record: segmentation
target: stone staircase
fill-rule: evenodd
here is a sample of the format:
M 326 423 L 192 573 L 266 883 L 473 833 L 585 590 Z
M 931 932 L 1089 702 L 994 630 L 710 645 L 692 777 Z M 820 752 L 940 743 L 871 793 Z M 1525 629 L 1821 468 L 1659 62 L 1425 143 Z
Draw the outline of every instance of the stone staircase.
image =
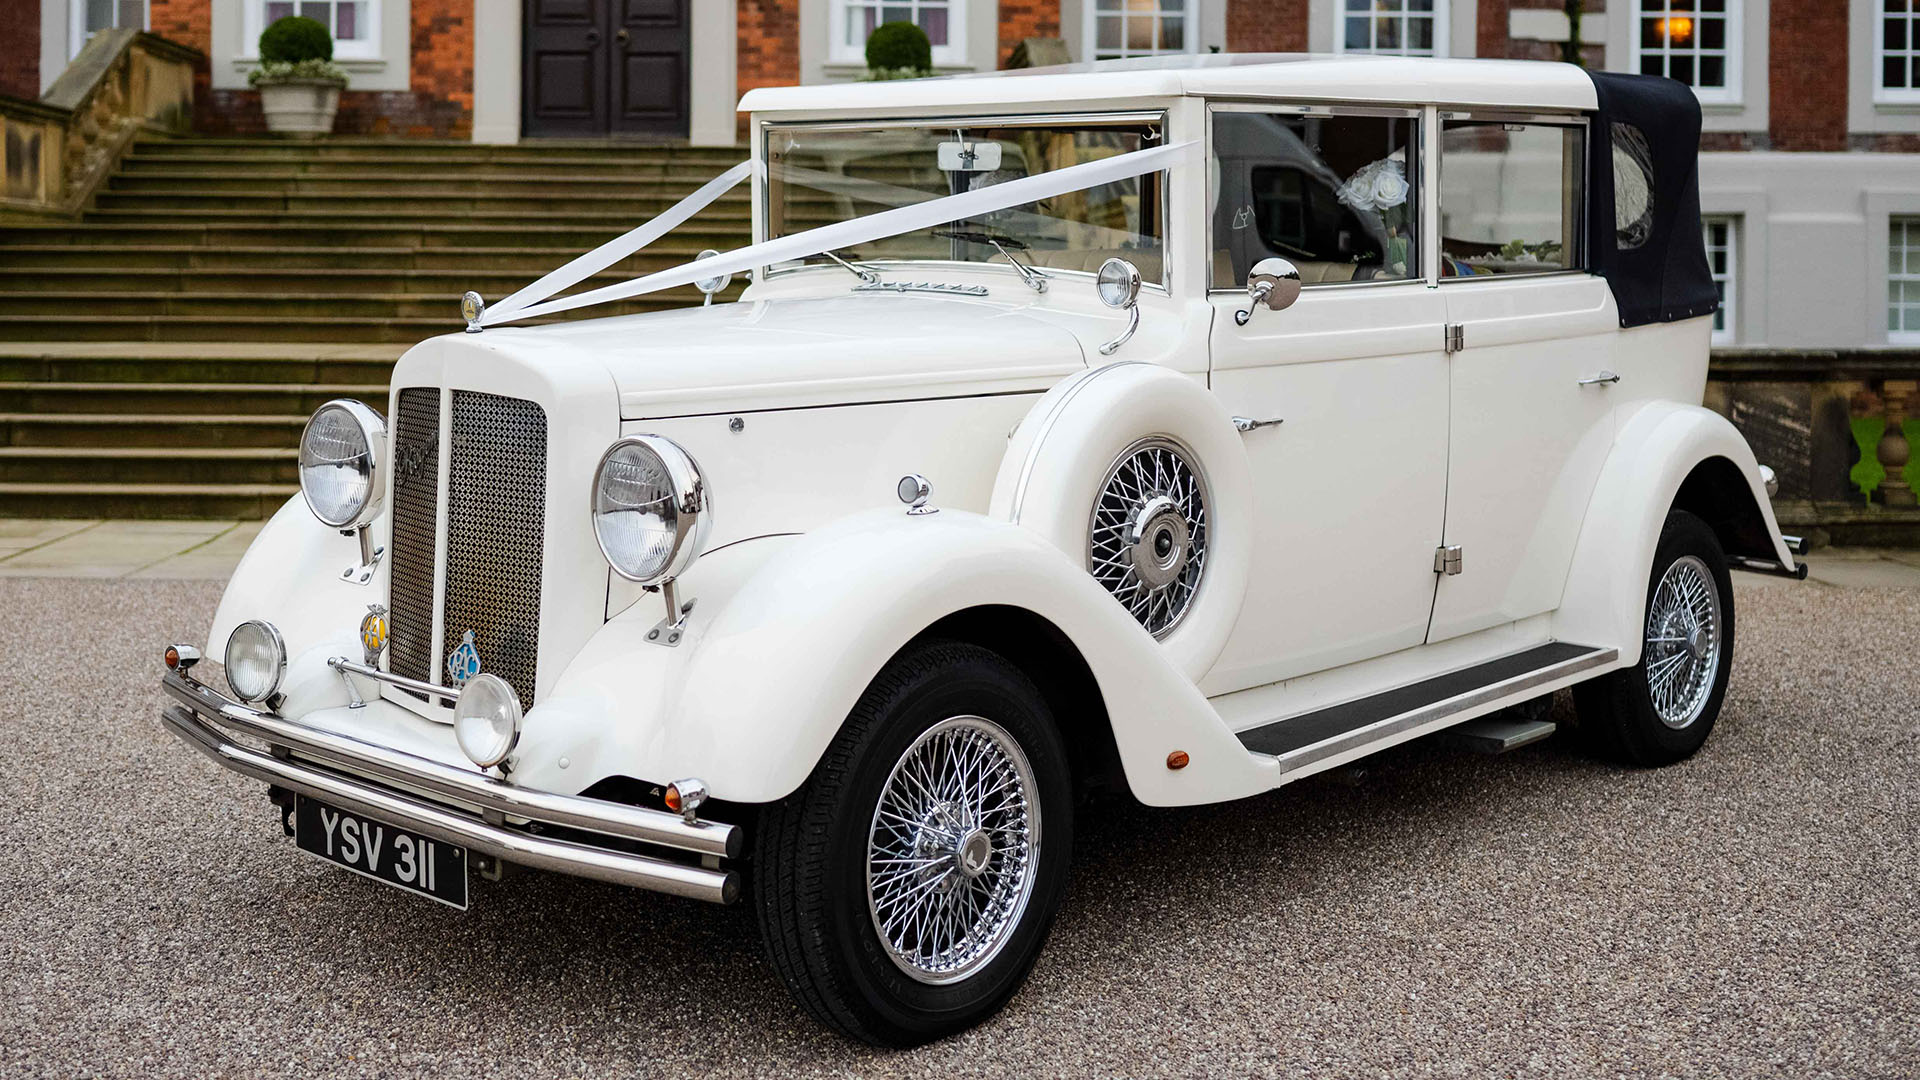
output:
M 137 143 L 79 221 L 0 225 L 0 517 L 265 517 L 297 489 L 295 448 L 306 415 L 330 397 L 357 397 L 384 410 L 391 363 L 413 342 L 459 328 L 458 297 L 471 288 L 493 301 L 666 208 L 743 156 L 740 150 L 569 143 L 491 148 L 462 143 L 339 139 L 307 144 L 260 139 L 178 139 Z M 678 264 L 705 248 L 737 247 L 750 239 L 749 194 L 743 185 L 643 253 L 578 286 L 586 289 Z M 699 302 L 698 292 L 686 287 L 584 312 L 589 317 Z

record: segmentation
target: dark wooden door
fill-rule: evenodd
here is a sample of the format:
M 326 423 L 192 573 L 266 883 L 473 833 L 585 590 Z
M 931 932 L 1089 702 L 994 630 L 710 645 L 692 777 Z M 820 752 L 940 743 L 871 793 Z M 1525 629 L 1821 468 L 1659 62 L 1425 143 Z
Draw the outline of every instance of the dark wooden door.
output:
M 527 0 L 523 68 L 523 133 L 530 136 L 630 136 L 681 137 L 687 134 L 689 37 L 686 0 Z

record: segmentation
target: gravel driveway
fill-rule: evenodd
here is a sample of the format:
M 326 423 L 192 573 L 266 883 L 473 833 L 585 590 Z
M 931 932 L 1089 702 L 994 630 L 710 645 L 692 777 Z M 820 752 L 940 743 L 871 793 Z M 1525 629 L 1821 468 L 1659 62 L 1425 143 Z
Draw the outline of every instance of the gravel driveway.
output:
M 1348 770 L 1235 804 L 1177 812 L 1106 803 L 1082 817 L 1071 895 L 1033 978 L 1004 1013 L 976 1031 L 911 1053 L 879 1053 L 819 1031 L 790 1003 L 760 952 L 749 913 L 534 873 L 476 885 L 472 911 L 463 915 L 326 866 L 293 850 L 258 784 L 222 772 L 159 729 L 156 661 L 161 642 L 203 635 L 219 593 L 217 582 L 0 580 L 6 619 L 0 709 L 0 1073 L 10 1077 L 181 1076 L 1033 1075 L 1916 1076 L 1920 1058 L 1920 590 L 1742 582 L 1735 682 L 1715 736 L 1697 759 L 1659 772 L 1624 771 L 1582 759 L 1557 740 L 1493 759 L 1417 742 Z

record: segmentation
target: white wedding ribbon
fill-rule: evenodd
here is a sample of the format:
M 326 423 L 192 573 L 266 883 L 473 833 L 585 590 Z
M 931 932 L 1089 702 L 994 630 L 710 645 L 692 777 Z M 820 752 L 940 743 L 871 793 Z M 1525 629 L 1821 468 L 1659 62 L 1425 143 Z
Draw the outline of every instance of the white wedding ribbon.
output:
M 557 268 L 485 310 L 480 321 L 483 326 L 520 317 L 523 310 L 551 297 L 630 256 L 681 224 L 752 174 L 755 162 L 743 161 L 713 179 L 656 217 L 613 240 Z
M 1144 149 L 881 212 L 780 237 L 621 283 L 566 297 L 527 304 L 513 310 L 488 309 L 480 321 L 484 325 L 539 316 L 642 295 L 711 278 L 814 255 L 1008 209 L 1084 189 L 1186 164 L 1199 145 L 1191 141 L 1162 147 Z M 575 264 L 607 266 L 637 249 L 637 244 L 603 260 L 603 253 L 680 210 L 678 205 L 651 223 L 547 276 L 558 280 Z M 535 290 L 538 282 L 502 302 L 501 307 Z

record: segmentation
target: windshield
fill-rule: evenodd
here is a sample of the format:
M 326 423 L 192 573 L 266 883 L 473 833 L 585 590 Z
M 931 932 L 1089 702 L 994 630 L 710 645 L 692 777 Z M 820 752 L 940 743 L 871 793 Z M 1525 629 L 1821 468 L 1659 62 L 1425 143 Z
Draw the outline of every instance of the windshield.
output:
M 766 133 L 768 239 L 1161 145 L 1161 123 L 1137 118 L 977 125 L 770 126 Z M 1152 173 L 865 244 L 835 254 L 854 262 L 941 261 L 1020 263 L 1039 268 L 1094 272 L 1108 257 L 1132 260 L 1147 282 L 1162 282 L 1164 225 L 1162 173 Z M 823 255 L 775 265 L 774 269 L 832 262 Z

